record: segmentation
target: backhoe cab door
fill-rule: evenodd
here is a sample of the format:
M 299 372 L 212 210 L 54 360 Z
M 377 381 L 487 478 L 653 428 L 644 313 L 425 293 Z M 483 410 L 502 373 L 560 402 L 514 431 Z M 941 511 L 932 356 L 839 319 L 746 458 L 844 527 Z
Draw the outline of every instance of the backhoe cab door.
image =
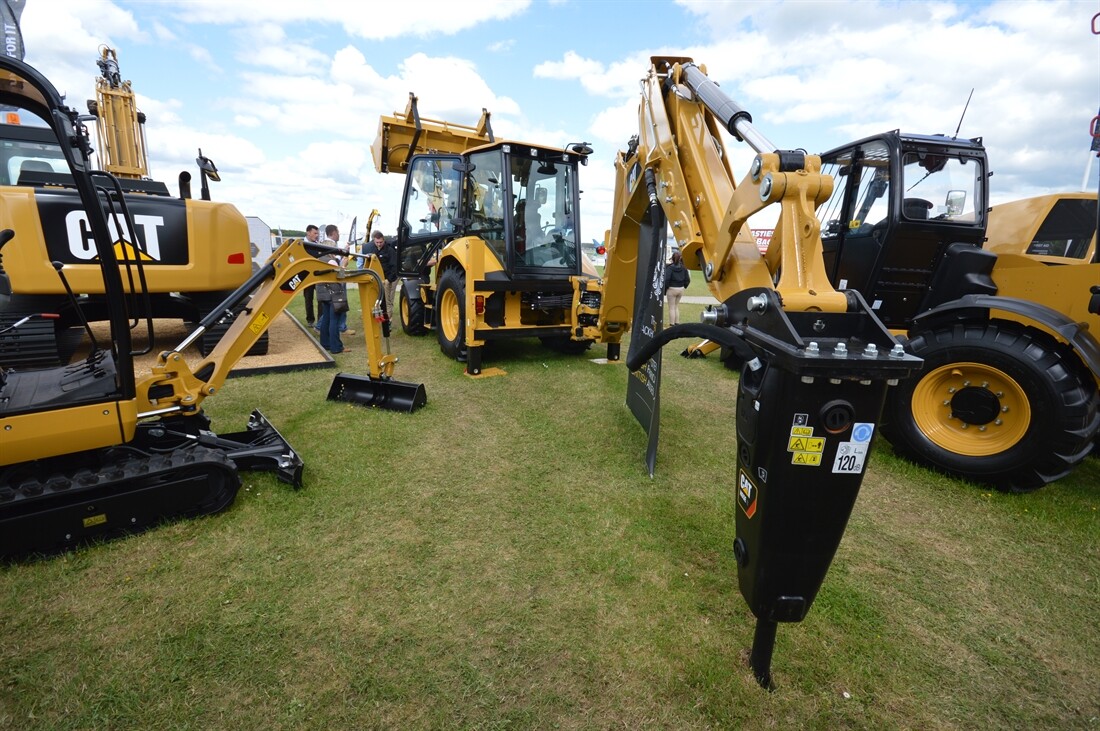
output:
M 454 155 L 438 156 L 416 156 L 410 161 L 398 229 L 398 253 L 402 276 L 421 276 L 427 274 L 432 261 L 443 244 L 457 235 L 456 219 L 459 209 L 461 177 L 458 169 L 463 159 Z

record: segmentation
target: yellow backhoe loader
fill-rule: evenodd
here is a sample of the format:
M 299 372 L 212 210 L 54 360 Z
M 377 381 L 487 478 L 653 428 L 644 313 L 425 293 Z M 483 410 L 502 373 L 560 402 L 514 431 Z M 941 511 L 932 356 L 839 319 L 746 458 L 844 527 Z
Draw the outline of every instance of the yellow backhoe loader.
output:
M 110 339 L 105 341 L 83 322 L 92 346 L 89 354 L 67 365 L 42 368 L 0 368 L 0 558 L 62 550 L 86 541 L 144 529 L 166 519 L 217 512 L 232 503 L 240 483 L 238 469 L 268 469 L 286 483 L 301 486 L 303 460 L 258 410 L 244 432 L 218 435 L 212 431 L 201 404 L 221 389 L 231 368 L 265 333 L 270 323 L 302 288 L 328 282 L 355 283 L 359 288 L 367 346 L 369 376 L 337 374 L 327 398 L 410 412 L 427 402 L 423 385 L 397 382 L 392 377 L 396 359 L 383 349 L 389 323 L 381 291 L 381 268 L 372 256 L 348 271 L 322 257 L 339 251 L 328 247 L 284 243 L 259 270 L 223 300 L 175 349 L 161 352 L 149 373 L 135 373 L 130 326 L 133 260 L 119 261 L 110 228 L 133 224 L 126 211 L 124 190 L 116 176 L 92 169 L 90 140 L 77 112 L 65 106 L 53 85 L 35 69 L 14 59 L 0 56 L 0 104 L 20 107 L 49 128 L 68 169 L 53 179 L 48 190 L 26 185 L 0 186 L 0 302 L 9 298 L 18 275 L 6 266 L 13 259 L 28 263 L 40 252 L 42 226 L 59 225 L 35 198 L 61 191 L 78 200 L 84 236 L 91 253 L 86 269 L 95 268 L 110 328 Z M 191 366 L 181 352 L 214 328 L 223 332 L 204 359 Z M 72 290 L 65 264 L 45 262 L 63 290 Z M 40 311 L 4 327 L 16 336 L 27 321 L 53 317 L 56 313 Z M 216 220 L 210 220 L 208 233 L 217 238 Z M 223 222 L 235 229 L 235 217 Z
M 488 342 L 504 338 L 537 337 L 547 346 L 563 352 L 585 352 L 600 334 L 595 327 L 603 283 L 580 247 L 578 170 L 592 150 L 585 142 L 559 148 L 494 138 L 487 110 L 476 125 L 463 125 L 420 117 L 416 95 L 411 94 L 405 112 L 382 117 L 372 151 L 378 172 L 405 174 L 406 183 L 397 230 L 397 244 L 402 280 L 398 310 L 405 333 L 418 336 L 434 329 L 442 352 L 465 364 L 468 375 L 482 374 L 482 349 Z M 609 359 L 617 359 L 624 327 L 604 334 Z

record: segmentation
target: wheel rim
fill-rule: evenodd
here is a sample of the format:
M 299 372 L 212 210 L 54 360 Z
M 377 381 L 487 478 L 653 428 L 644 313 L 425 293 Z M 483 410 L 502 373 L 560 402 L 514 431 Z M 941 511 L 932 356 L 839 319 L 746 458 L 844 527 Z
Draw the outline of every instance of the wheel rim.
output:
M 998 369 L 985 364 L 972 362 L 956 362 L 934 369 L 920 379 L 912 395 L 912 412 L 916 425 L 925 436 L 942 449 L 969 456 L 988 456 L 1004 452 L 1020 442 L 1031 424 L 1031 408 L 1026 393 L 1017 381 Z
M 402 324 L 407 327 L 410 323 L 410 318 L 409 314 L 408 301 L 407 297 L 402 295 L 400 299 L 400 315 Z
M 447 289 L 442 292 L 440 303 L 440 323 L 443 333 L 447 340 L 453 342 L 457 340 L 459 331 L 461 318 L 458 297 L 453 289 Z

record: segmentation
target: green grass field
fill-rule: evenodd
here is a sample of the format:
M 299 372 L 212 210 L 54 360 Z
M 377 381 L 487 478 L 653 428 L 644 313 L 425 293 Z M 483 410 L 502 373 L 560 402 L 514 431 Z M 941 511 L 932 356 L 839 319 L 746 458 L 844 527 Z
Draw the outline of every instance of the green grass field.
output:
M 325 400 L 335 370 L 232 379 L 206 406 L 218 430 L 236 432 L 259 407 L 306 459 L 305 488 L 296 492 L 266 474 L 246 474 L 240 496 L 228 511 L 46 560 L 0 567 L 0 729 L 407 729 L 411 728 L 930 729 L 1100 729 L 1100 460 L 1091 458 L 1070 477 L 1032 494 L 1015 497 L 942 477 L 896 459 L 886 441 L 878 444 L 845 538 L 807 621 L 780 627 L 772 668 L 777 690 L 761 691 L 745 665 L 755 623 L 737 589 L 733 544 L 736 375 L 714 360 L 687 360 L 666 349 L 657 475 L 650 479 L 642 463 L 646 437 L 625 406 L 626 368 L 550 352 L 534 342 L 505 343 L 486 351 L 484 365 L 506 369 L 504 377 L 470 379 L 440 353 L 433 337 L 411 338 L 397 332 L 390 343 L 400 358 L 397 379 L 425 383 L 429 405 L 411 416 Z M 365 373 L 362 342 L 337 360 L 343 372 Z M 684 305 L 684 321 L 696 319 L 700 306 Z

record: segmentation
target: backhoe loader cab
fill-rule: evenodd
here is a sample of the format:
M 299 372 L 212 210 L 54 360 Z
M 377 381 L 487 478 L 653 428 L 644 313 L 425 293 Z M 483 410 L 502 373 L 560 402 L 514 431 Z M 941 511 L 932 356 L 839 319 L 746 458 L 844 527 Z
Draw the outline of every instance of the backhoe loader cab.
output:
M 495 142 L 461 154 L 420 154 L 409 158 L 397 239 L 403 281 L 400 312 L 404 332 L 416 335 L 435 328 L 443 352 L 466 363 L 469 374 L 480 373 L 480 349 L 485 342 L 497 338 L 538 336 L 548 345 L 562 350 L 584 351 L 592 341 L 577 318 L 576 291 L 587 292 L 586 305 L 598 305 L 597 272 L 582 254 L 578 210 L 579 200 L 578 167 L 586 162 L 589 149 L 583 146 L 563 150 L 513 142 Z

